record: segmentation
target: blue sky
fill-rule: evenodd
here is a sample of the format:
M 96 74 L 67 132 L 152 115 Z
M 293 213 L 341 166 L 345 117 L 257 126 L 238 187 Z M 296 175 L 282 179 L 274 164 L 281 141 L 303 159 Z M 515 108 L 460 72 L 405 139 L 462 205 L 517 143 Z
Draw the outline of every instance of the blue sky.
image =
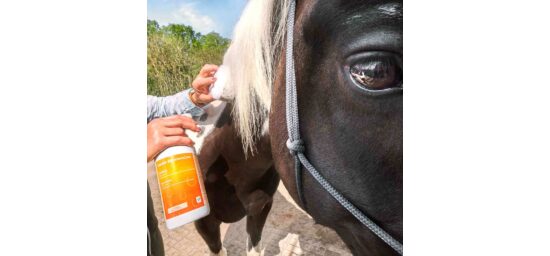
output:
M 148 0 L 147 13 L 148 19 L 152 19 L 158 21 L 160 25 L 165 25 L 171 23 L 183 24 L 192 26 L 195 30 L 204 34 L 214 31 L 220 33 L 223 37 L 231 38 L 232 31 L 234 26 L 238 20 L 247 0 Z

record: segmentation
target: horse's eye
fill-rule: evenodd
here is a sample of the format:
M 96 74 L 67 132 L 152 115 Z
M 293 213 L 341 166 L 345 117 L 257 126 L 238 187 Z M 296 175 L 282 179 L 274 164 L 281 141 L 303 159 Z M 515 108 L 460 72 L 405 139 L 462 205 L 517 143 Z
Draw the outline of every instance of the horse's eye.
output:
M 402 86 L 402 69 L 390 58 L 376 58 L 374 59 L 368 59 L 358 62 L 351 66 L 349 70 L 352 78 L 359 85 L 365 89 L 375 91 L 398 87 Z

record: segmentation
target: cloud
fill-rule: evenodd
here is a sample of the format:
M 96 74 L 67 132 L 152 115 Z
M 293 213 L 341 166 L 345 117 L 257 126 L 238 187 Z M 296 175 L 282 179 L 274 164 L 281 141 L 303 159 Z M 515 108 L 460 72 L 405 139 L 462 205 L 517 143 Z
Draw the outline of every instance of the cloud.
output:
M 204 34 L 214 31 L 216 25 L 212 18 L 206 15 L 201 14 L 196 8 L 196 5 L 193 3 L 183 3 L 179 9 L 171 13 L 172 18 L 170 23 L 181 23 L 192 26 L 194 30 L 198 31 Z

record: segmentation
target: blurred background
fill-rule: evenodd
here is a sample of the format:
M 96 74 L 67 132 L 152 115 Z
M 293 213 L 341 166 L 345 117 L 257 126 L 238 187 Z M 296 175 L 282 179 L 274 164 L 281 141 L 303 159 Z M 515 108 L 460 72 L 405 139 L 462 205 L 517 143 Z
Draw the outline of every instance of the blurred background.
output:
M 181 0 L 148 0 L 147 41 L 147 91 L 148 95 L 164 96 L 176 93 L 189 87 L 202 66 L 207 63 L 221 65 L 224 53 L 230 43 L 232 31 L 244 7 L 246 0 L 203 0 L 199 1 Z

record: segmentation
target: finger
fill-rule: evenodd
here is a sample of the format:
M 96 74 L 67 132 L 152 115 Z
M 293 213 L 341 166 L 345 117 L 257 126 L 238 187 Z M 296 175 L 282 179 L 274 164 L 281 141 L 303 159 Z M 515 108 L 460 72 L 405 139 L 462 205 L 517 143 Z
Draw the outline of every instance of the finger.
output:
M 213 96 L 209 94 L 201 94 L 199 95 L 198 96 L 198 97 L 201 102 L 205 102 L 209 103 L 214 100 Z
M 199 96 L 203 94 L 208 94 L 209 92 L 207 88 L 203 87 L 203 88 L 196 90 L 197 95 L 199 95 Z
M 168 136 L 170 137 L 165 137 L 165 139 L 164 143 L 167 147 L 176 146 L 193 146 L 194 144 L 194 143 L 190 138 L 181 136 Z
M 192 117 L 190 117 L 186 115 L 181 115 L 175 114 L 177 115 L 172 115 L 161 119 L 165 119 L 167 121 L 173 121 L 175 120 L 179 122 L 180 121 L 190 121 L 195 122 Z
M 211 86 L 203 86 L 205 87 L 201 87 L 194 91 L 197 93 L 197 96 L 204 94 L 209 94 L 209 89 L 210 91 Z
M 195 90 L 201 89 L 206 89 L 218 79 L 214 77 L 198 77 L 193 83 L 193 88 L 195 88 Z
M 171 122 L 167 122 L 166 127 L 189 129 L 194 131 L 199 132 L 200 130 L 194 120 L 188 117 L 181 115 L 176 115 L 171 118 L 173 119 L 169 121 Z
M 197 126 L 195 121 L 193 119 L 183 116 L 177 115 L 167 118 L 162 124 L 162 126 L 168 128 L 178 128 L 195 130 Z
M 218 68 L 218 66 L 214 65 L 205 65 L 201 70 L 199 73 L 199 77 L 207 77 L 212 76 L 217 72 Z
M 217 65 L 209 64 L 205 64 L 202 68 L 199 74 L 201 75 L 199 76 L 205 76 L 205 77 L 210 75 L 214 72 L 218 70 L 218 66 Z
M 186 136 L 184 129 L 180 128 L 166 128 L 164 129 L 163 130 L 163 134 L 166 136 Z

